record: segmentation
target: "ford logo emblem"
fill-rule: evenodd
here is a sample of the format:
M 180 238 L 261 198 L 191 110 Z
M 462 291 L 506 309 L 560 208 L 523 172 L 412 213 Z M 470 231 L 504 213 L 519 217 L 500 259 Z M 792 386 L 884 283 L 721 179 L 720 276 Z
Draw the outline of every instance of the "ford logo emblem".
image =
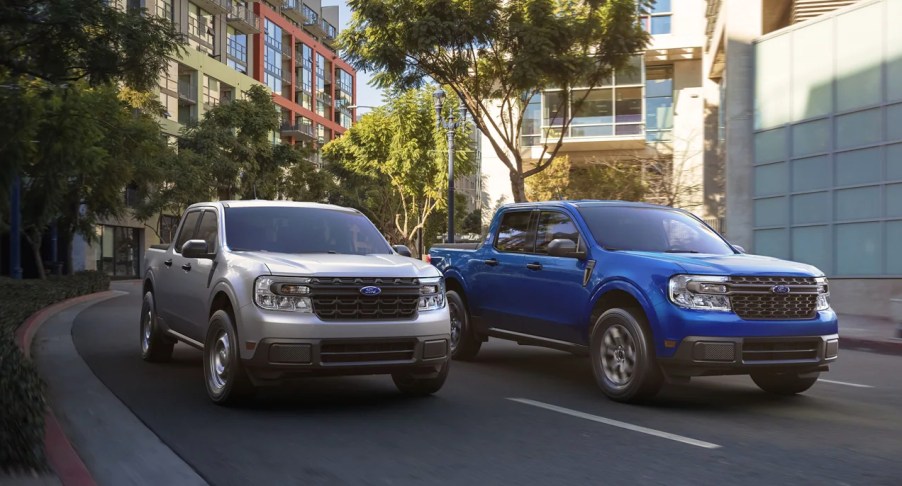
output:
M 773 287 L 772 287 L 771 291 L 776 294 L 786 294 L 790 293 L 791 290 L 789 286 L 785 285 L 777 285 Z
M 374 296 L 379 295 L 382 291 L 380 287 L 372 286 L 365 286 L 360 289 L 360 293 L 367 296 Z

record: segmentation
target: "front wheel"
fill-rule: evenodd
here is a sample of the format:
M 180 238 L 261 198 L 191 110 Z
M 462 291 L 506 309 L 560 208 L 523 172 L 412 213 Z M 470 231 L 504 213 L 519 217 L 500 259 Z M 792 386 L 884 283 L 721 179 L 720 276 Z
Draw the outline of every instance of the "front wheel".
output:
M 222 405 L 232 405 L 252 395 L 254 390 L 239 357 L 237 335 L 231 318 L 225 310 L 218 310 L 210 318 L 207 335 L 204 345 L 204 373 L 206 388 L 209 397 L 214 403 Z
M 800 374 L 791 372 L 756 372 L 751 374 L 751 378 L 759 388 L 766 392 L 779 395 L 792 395 L 804 392 L 813 386 L 818 379 L 820 372 Z
M 441 389 L 447 377 L 450 364 L 450 361 L 446 361 L 441 367 L 438 372 L 433 374 L 424 376 L 416 373 L 408 372 L 392 374 L 392 378 L 398 390 L 407 395 L 416 396 L 427 396 L 435 393 Z
M 446 297 L 448 304 L 451 323 L 451 334 L 450 349 L 452 358 L 460 360 L 471 360 L 477 355 L 483 342 L 475 334 L 472 328 L 467 309 L 462 298 L 457 292 L 452 290 L 446 293 Z
M 169 361 L 172 357 L 174 345 L 174 341 L 165 336 L 160 328 L 156 314 L 154 297 L 152 292 L 148 291 L 144 295 L 141 313 L 140 328 L 140 339 L 142 354 L 142 359 L 149 362 L 162 362 Z
M 599 386 L 608 397 L 616 401 L 627 402 L 636 402 L 651 398 L 658 393 L 663 383 L 663 375 L 657 363 L 646 327 L 642 325 L 644 318 L 639 310 L 614 308 L 606 311 L 597 319 L 591 336 L 590 353 L 594 375 Z

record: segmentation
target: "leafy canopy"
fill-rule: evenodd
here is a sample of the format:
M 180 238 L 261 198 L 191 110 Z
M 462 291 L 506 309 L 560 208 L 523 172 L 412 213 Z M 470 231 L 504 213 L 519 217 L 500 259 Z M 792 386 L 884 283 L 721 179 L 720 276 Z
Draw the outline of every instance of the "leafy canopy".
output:
M 511 173 L 512 189 L 516 200 L 525 200 L 524 179 L 545 169 L 561 148 L 564 129 L 545 140 L 545 150 L 534 166 L 527 167 L 520 152 L 524 105 L 539 91 L 551 87 L 564 88 L 563 104 L 554 111 L 561 111 L 574 87 L 594 87 L 615 70 L 626 66 L 629 58 L 643 50 L 649 38 L 637 21 L 637 16 L 653 2 L 645 0 L 351 0 L 347 2 L 354 13 L 348 27 L 341 35 L 340 42 L 347 58 L 359 69 L 375 72 L 375 82 L 381 87 L 410 88 L 433 80 L 450 87 L 463 101 L 478 127 Z M 568 114 L 563 122 L 565 129 L 573 118 Z

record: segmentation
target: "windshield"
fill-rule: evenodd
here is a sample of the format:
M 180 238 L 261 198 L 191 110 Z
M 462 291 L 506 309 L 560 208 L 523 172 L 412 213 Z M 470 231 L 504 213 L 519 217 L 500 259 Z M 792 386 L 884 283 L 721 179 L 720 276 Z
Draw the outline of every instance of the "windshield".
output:
M 285 253 L 329 253 L 365 255 L 370 254 L 390 254 L 391 250 L 386 241 L 371 222 L 361 214 L 334 209 L 299 207 L 242 207 L 225 209 L 226 244 L 232 251 L 261 251 Z
M 733 250 L 718 234 L 695 218 L 683 212 L 665 208 L 644 208 L 617 206 L 579 207 L 579 210 L 595 239 L 604 248 L 610 250 L 624 250 L 678 253 L 698 253 L 722 255 L 735 254 Z

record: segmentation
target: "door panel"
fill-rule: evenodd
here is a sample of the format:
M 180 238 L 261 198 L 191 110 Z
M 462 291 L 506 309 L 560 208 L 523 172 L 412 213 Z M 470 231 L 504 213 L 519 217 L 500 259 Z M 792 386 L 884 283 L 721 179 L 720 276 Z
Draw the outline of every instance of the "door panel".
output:
M 532 334 L 563 341 L 582 344 L 586 323 L 584 317 L 586 305 L 590 298 L 589 291 L 582 285 L 587 261 L 574 258 L 547 255 L 547 245 L 554 239 L 568 239 L 575 242 L 578 248 L 585 248 L 585 244 L 576 226 L 568 214 L 557 211 L 541 211 L 537 220 L 535 254 L 528 259 L 532 268 L 527 270 L 522 277 L 523 307 L 532 320 Z
M 157 311 L 167 324 L 170 329 L 183 334 L 187 331 L 187 322 L 178 312 L 181 296 L 178 288 L 182 271 L 180 267 L 184 263 L 179 251 L 182 245 L 194 236 L 201 214 L 201 210 L 194 210 L 186 214 L 180 227 L 174 244 L 168 251 L 162 261 L 171 263 L 167 265 L 162 265 L 156 278 L 155 291 L 158 297 L 156 301 Z
M 204 333 L 208 319 L 209 289 L 214 261 L 206 258 L 186 258 L 178 254 L 174 260 L 173 273 L 178 276 L 174 284 L 175 292 L 177 292 L 175 312 L 180 316 L 183 322 L 185 335 L 200 342 L 204 341 Z M 194 235 L 191 239 L 204 239 L 212 252 L 216 251 L 218 241 L 217 234 L 218 223 L 217 214 L 214 210 L 205 210 L 201 218 Z

